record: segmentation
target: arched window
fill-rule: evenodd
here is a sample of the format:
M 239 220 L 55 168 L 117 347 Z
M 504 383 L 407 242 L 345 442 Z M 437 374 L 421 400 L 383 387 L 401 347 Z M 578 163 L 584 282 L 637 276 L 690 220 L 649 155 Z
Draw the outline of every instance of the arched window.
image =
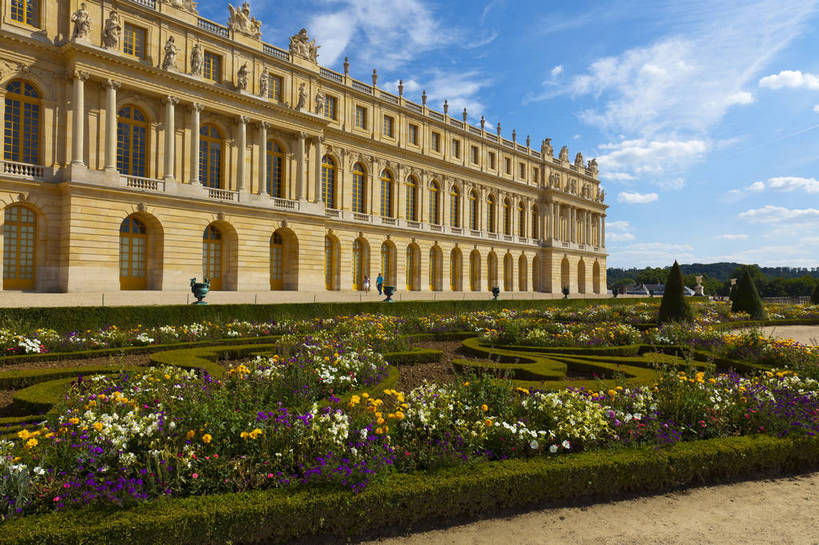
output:
M 498 286 L 498 273 L 497 266 L 498 268 L 497 255 L 492 251 L 488 254 L 487 261 L 487 288 L 490 289 L 494 287 Z
M 380 212 L 382 217 L 393 217 L 393 194 L 394 196 L 393 187 L 393 178 L 391 173 L 386 169 L 381 172 L 381 208 Z
M 284 176 L 284 161 L 285 155 L 283 150 L 279 143 L 270 139 L 267 143 L 267 177 L 266 181 L 267 185 L 266 189 L 267 193 L 274 197 L 280 198 L 284 198 L 284 186 L 283 182 Z
M 430 182 L 430 213 L 429 218 L 431 224 L 440 225 L 440 192 L 438 183 L 435 181 Z
M 282 290 L 284 277 L 283 264 L 283 260 L 284 246 L 282 238 L 279 232 L 274 232 L 271 238 L 270 245 L 270 286 L 271 290 Z
M 363 239 L 359 238 L 353 241 L 353 263 L 353 286 L 355 290 L 364 290 L 364 276 L 368 274 L 368 266 L 367 264 L 369 259 L 367 243 Z
M 470 255 L 470 289 L 473 291 L 480 291 L 480 286 L 481 270 L 480 272 L 481 260 L 480 254 L 477 250 L 473 250 Z
M 218 188 L 222 188 L 222 161 L 223 141 L 221 135 L 216 127 L 212 125 L 207 124 L 200 127 L 200 154 L 199 159 L 200 163 L 199 172 L 200 183 L 205 187 Z
M 148 121 L 143 112 L 134 106 L 125 106 L 119 110 L 117 118 L 117 168 L 121 174 L 142 177 L 146 177 Z
M 506 198 L 503 203 L 503 225 L 504 235 L 511 235 L 511 204 L 510 199 Z
M 442 291 L 442 252 L 439 246 L 436 245 L 431 248 L 429 254 L 429 289 L 432 291 Z
M 406 289 L 409 291 L 415 291 L 420 290 L 420 250 L 417 245 L 411 244 L 407 246 L 406 255 Z
M 469 211 L 470 215 L 469 220 L 471 230 L 480 230 L 479 215 L 479 203 L 477 194 L 474 190 L 469 193 Z
M 5 109 L 5 119 L 4 160 L 33 164 L 40 164 L 40 137 L 41 115 L 41 100 L 38 92 L 30 83 L 20 80 L 13 80 L 6 86 Z
M 452 291 L 461 291 L 462 287 L 461 283 L 462 281 L 462 256 L 460 251 L 458 248 L 454 248 L 451 252 L 450 257 L 450 287 Z
M 337 285 L 336 281 L 338 270 L 338 242 L 332 237 L 326 234 L 324 243 L 325 251 L 325 288 L 328 290 L 332 290 L 337 289 Z
M 28 25 L 34 27 L 39 27 L 39 16 L 40 4 L 39 0 L 11 0 L 11 19 Z
M 495 199 L 492 193 L 490 193 L 487 197 L 487 228 L 490 233 L 497 233 L 496 219 Z
M 120 232 L 120 290 L 142 290 L 147 289 L 147 231 L 143 222 L 133 216 L 129 216 L 121 223 Z
M 414 176 L 409 176 L 407 180 L 407 219 L 411 221 L 418 221 L 417 196 L 417 181 Z
M 324 202 L 326 208 L 336 209 L 335 197 L 336 193 L 336 166 L 334 160 L 325 154 L 322 161 L 322 199 Z
M 20 205 L 7 206 L 4 213 L 3 268 L 4 289 L 33 289 L 35 285 L 35 268 L 36 218 L 35 214 L 30 208 Z
M 363 167 L 360 163 L 356 163 L 353 168 L 352 206 L 353 212 L 360 213 L 365 213 L 365 207 L 366 203 L 365 198 L 366 189 L 365 178 L 365 172 Z
M 459 188 L 455 185 L 453 185 L 450 192 L 450 226 L 458 228 L 461 227 L 461 223 L 460 212 L 461 208 Z
M 518 235 L 521 237 L 526 237 L 526 213 L 525 206 L 522 201 L 518 205 L 518 212 L 519 220 L 518 218 L 519 226 L 519 230 Z
M 531 235 L 533 239 L 538 239 L 540 235 L 538 227 L 539 221 L 538 222 L 539 211 L 537 205 L 533 205 L 532 210 L 532 227 L 531 231 L 532 235 Z
M 221 290 L 223 277 L 222 260 L 223 247 L 222 240 L 222 234 L 218 227 L 212 224 L 204 230 L 203 237 L 203 277 L 210 279 L 210 290 L 215 291 Z
M 381 248 L 381 271 L 385 284 L 391 286 L 395 286 L 395 258 L 396 258 L 394 245 L 390 242 L 383 242 Z

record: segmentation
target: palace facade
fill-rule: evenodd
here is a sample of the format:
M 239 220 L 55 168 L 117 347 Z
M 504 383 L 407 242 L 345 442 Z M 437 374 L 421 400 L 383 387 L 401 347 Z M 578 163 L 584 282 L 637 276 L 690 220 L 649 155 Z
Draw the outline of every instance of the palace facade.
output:
M 192 0 L 0 0 L 0 87 L 4 128 L 0 182 L 3 228 L 2 290 L 47 291 L 186 290 L 191 277 L 208 277 L 214 290 L 351 290 L 380 273 L 399 290 L 485 291 L 496 285 L 506 291 L 606 293 L 605 196 L 600 188 L 595 160 L 585 163 L 579 152 L 572 163 L 565 145 L 555 158 L 548 138 L 537 150 L 495 128 L 469 124 L 466 110 L 451 116 L 445 101 L 442 113 L 428 107 L 425 93 L 420 104 L 378 88 L 375 69 L 370 84 L 351 78 L 347 62 L 342 74 L 317 64 L 317 46 L 304 30 L 292 36 L 287 50 L 263 42 L 249 6 L 231 7 L 227 26 L 200 17 Z

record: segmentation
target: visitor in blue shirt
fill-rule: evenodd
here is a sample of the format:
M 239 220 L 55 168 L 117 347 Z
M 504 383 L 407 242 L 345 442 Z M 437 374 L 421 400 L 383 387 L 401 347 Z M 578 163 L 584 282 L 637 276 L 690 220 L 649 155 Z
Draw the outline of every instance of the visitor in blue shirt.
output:
M 376 280 L 376 287 L 379 295 L 382 295 L 382 291 L 384 280 L 381 273 L 379 271 L 379 273 Z

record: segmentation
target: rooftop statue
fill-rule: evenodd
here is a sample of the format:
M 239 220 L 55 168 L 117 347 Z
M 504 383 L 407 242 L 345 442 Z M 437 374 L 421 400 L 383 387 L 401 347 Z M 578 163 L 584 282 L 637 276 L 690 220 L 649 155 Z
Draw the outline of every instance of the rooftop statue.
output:
M 191 13 L 197 14 L 197 3 L 192 0 L 163 0 L 164 3 L 170 6 L 180 10 L 187 11 Z
M 561 149 L 559 153 L 559 160 L 562 162 L 568 162 L 568 147 L 564 145 Z
M 261 22 L 250 15 L 250 10 L 248 2 L 244 2 L 240 8 L 234 8 L 230 3 L 228 6 L 230 12 L 230 16 L 228 21 L 228 25 L 231 30 L 249 35 L 256 39 L 261 39 Z
M 541 153 L 543 158 L 553 158 L 553 149 L 551 143 L 551 138 L 547 138 L 542 142 Z
M 582 153 L 578 152 L 576 155 L 575 161 L 574 165 L 579 169 L 584 168 L 584 164 L 583 160 Z
M 589 162 L 588 164 L 588 168 L 592 173 L 592 175 L 596 177 L 597 176 L 599 171 L 598 166 L 598 162 L 597 164 L 596 158 L 592 158 Z
M 313 62 L 317 62 L 318 50 L 321 46 L 317 45 L 315 39 L 309 41 L 309 38 L 306 29 L 302 28 L 300 32 L 290 37 L 290 54 L 304 58 Z

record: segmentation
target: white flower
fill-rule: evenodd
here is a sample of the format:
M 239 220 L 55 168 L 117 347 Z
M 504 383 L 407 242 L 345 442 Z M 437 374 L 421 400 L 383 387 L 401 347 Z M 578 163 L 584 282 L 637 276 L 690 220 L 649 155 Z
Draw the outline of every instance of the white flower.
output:
M 558 446 L 554 444 L 549 447 L 549 452 L 553 454 L 557 452 L 558 450 Z
M 537 440 L 532 440 L 530 443 L 530 447 L 534 450 L 538 449 L 539 448 L 539 444 Z
M 563 448 L 568 450 L 569 449 L 571 448 L 571 444 L 568 440 L 564 440 L 562 443 Z

